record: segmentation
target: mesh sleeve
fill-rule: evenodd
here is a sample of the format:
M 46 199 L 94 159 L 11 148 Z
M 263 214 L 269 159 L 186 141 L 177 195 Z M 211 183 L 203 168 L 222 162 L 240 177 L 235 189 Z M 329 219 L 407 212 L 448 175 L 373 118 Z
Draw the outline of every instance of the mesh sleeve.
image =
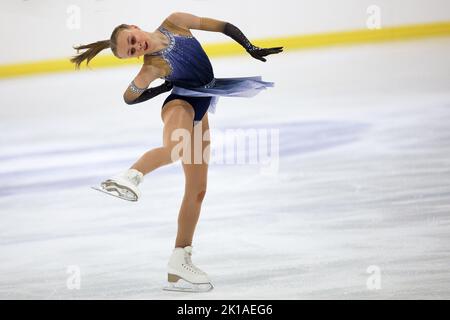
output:
M 252 44 L 251 43 L 239 28 L 234 25 L 230 23 L 226 23 L 224 29 L 223 33 L 228 36 L 230 37 L 237 42 L 248 51 L 251 50 L 258 48 L 256 47 Z

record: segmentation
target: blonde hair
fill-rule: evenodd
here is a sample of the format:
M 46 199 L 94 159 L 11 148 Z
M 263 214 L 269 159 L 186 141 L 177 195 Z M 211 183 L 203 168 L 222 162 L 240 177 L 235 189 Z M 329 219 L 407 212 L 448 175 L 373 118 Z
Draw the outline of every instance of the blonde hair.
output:
M 71 58 L 70 61 L 75 64 L 76 69 L 80 69 L 80 64 L 86 59 L 86 65 L 90 64 L 89 63 L 98 53 L 107 48 L 111 48 L 113 54 L 117 57 L 119 57 L 117 53 L 117 39 L 119 32 L 130 27 L 130 25 L 126 24 L 121 24 L 114 29 L 109 40 L 105 40 L 99 41 L 85 45 L 74 46 L 73 48 L 78 51 L 83 49 L 87 49 L 87 50 Z

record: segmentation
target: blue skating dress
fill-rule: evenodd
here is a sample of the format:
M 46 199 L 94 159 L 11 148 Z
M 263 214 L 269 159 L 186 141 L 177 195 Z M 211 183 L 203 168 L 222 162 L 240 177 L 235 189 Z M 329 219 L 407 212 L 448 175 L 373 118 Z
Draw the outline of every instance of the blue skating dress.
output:
M 171 100 L 180 98 L 189 102 L 194 108 L 195 113 L 194 124 L 202 119 L 206 111 L 214 113 L 219 96 L 248 97 L 253 97 L 262 90 L 274 86 L 274 82 L 266 82 L 261 80 L 261 76 L 230 78 L 216 78 L 210 61 L 198 40 L 192 36 L 176 34 L 168 30 L 163 25 L 157 29 L 164 34 L 170 41 L 169 45 L 165 48 L 157 52 L 147 55 L 154 56 L 160 56 L 166 61 L 170 68 L 170 73 L 164 79 L 172 82 L 174 86 L 171 93 L 166 99 L 164 104 Z

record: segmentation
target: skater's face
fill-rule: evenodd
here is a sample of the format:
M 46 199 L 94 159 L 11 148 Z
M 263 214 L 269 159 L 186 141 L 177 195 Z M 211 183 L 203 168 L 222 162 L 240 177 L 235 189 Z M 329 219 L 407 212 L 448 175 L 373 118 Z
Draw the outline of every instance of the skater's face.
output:
M 120 31 L 117 38 L 117 51 L 119 58 L 123 59 L 137 57 L 141 56 L 149 52 L 149 48 L 153 45 L 150 42 L 150 38 L 147 32 L 143 31 L 138 27 L 134 25 L 131 25 L 130 28 Z

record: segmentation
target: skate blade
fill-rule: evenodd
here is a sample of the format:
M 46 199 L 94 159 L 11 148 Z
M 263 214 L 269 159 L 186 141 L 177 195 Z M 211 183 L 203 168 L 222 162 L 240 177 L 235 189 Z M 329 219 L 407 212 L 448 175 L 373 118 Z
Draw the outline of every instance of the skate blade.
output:
M 125 200 L 135 202 L 138 200 L 136 196 L 137 195 L 132 194 L 132 197 L 126 196 L 119 192 L 117 188 L 114 188 L 110 190 L 105 189 L 102 187 L 98 187 L 92 186 L 91 188 L 95 190 L 99 191 L 112 196 Z
M 189 282 L 182 279 L 181 279 L 176 282 L 168 282 L 166 286 L 162 289 L 166 291 L 187 292 L 192 292 L 196 293 L 207 292 L 211 291 L 214 287 L 212 283 L 208 283 L 194 284 Z

